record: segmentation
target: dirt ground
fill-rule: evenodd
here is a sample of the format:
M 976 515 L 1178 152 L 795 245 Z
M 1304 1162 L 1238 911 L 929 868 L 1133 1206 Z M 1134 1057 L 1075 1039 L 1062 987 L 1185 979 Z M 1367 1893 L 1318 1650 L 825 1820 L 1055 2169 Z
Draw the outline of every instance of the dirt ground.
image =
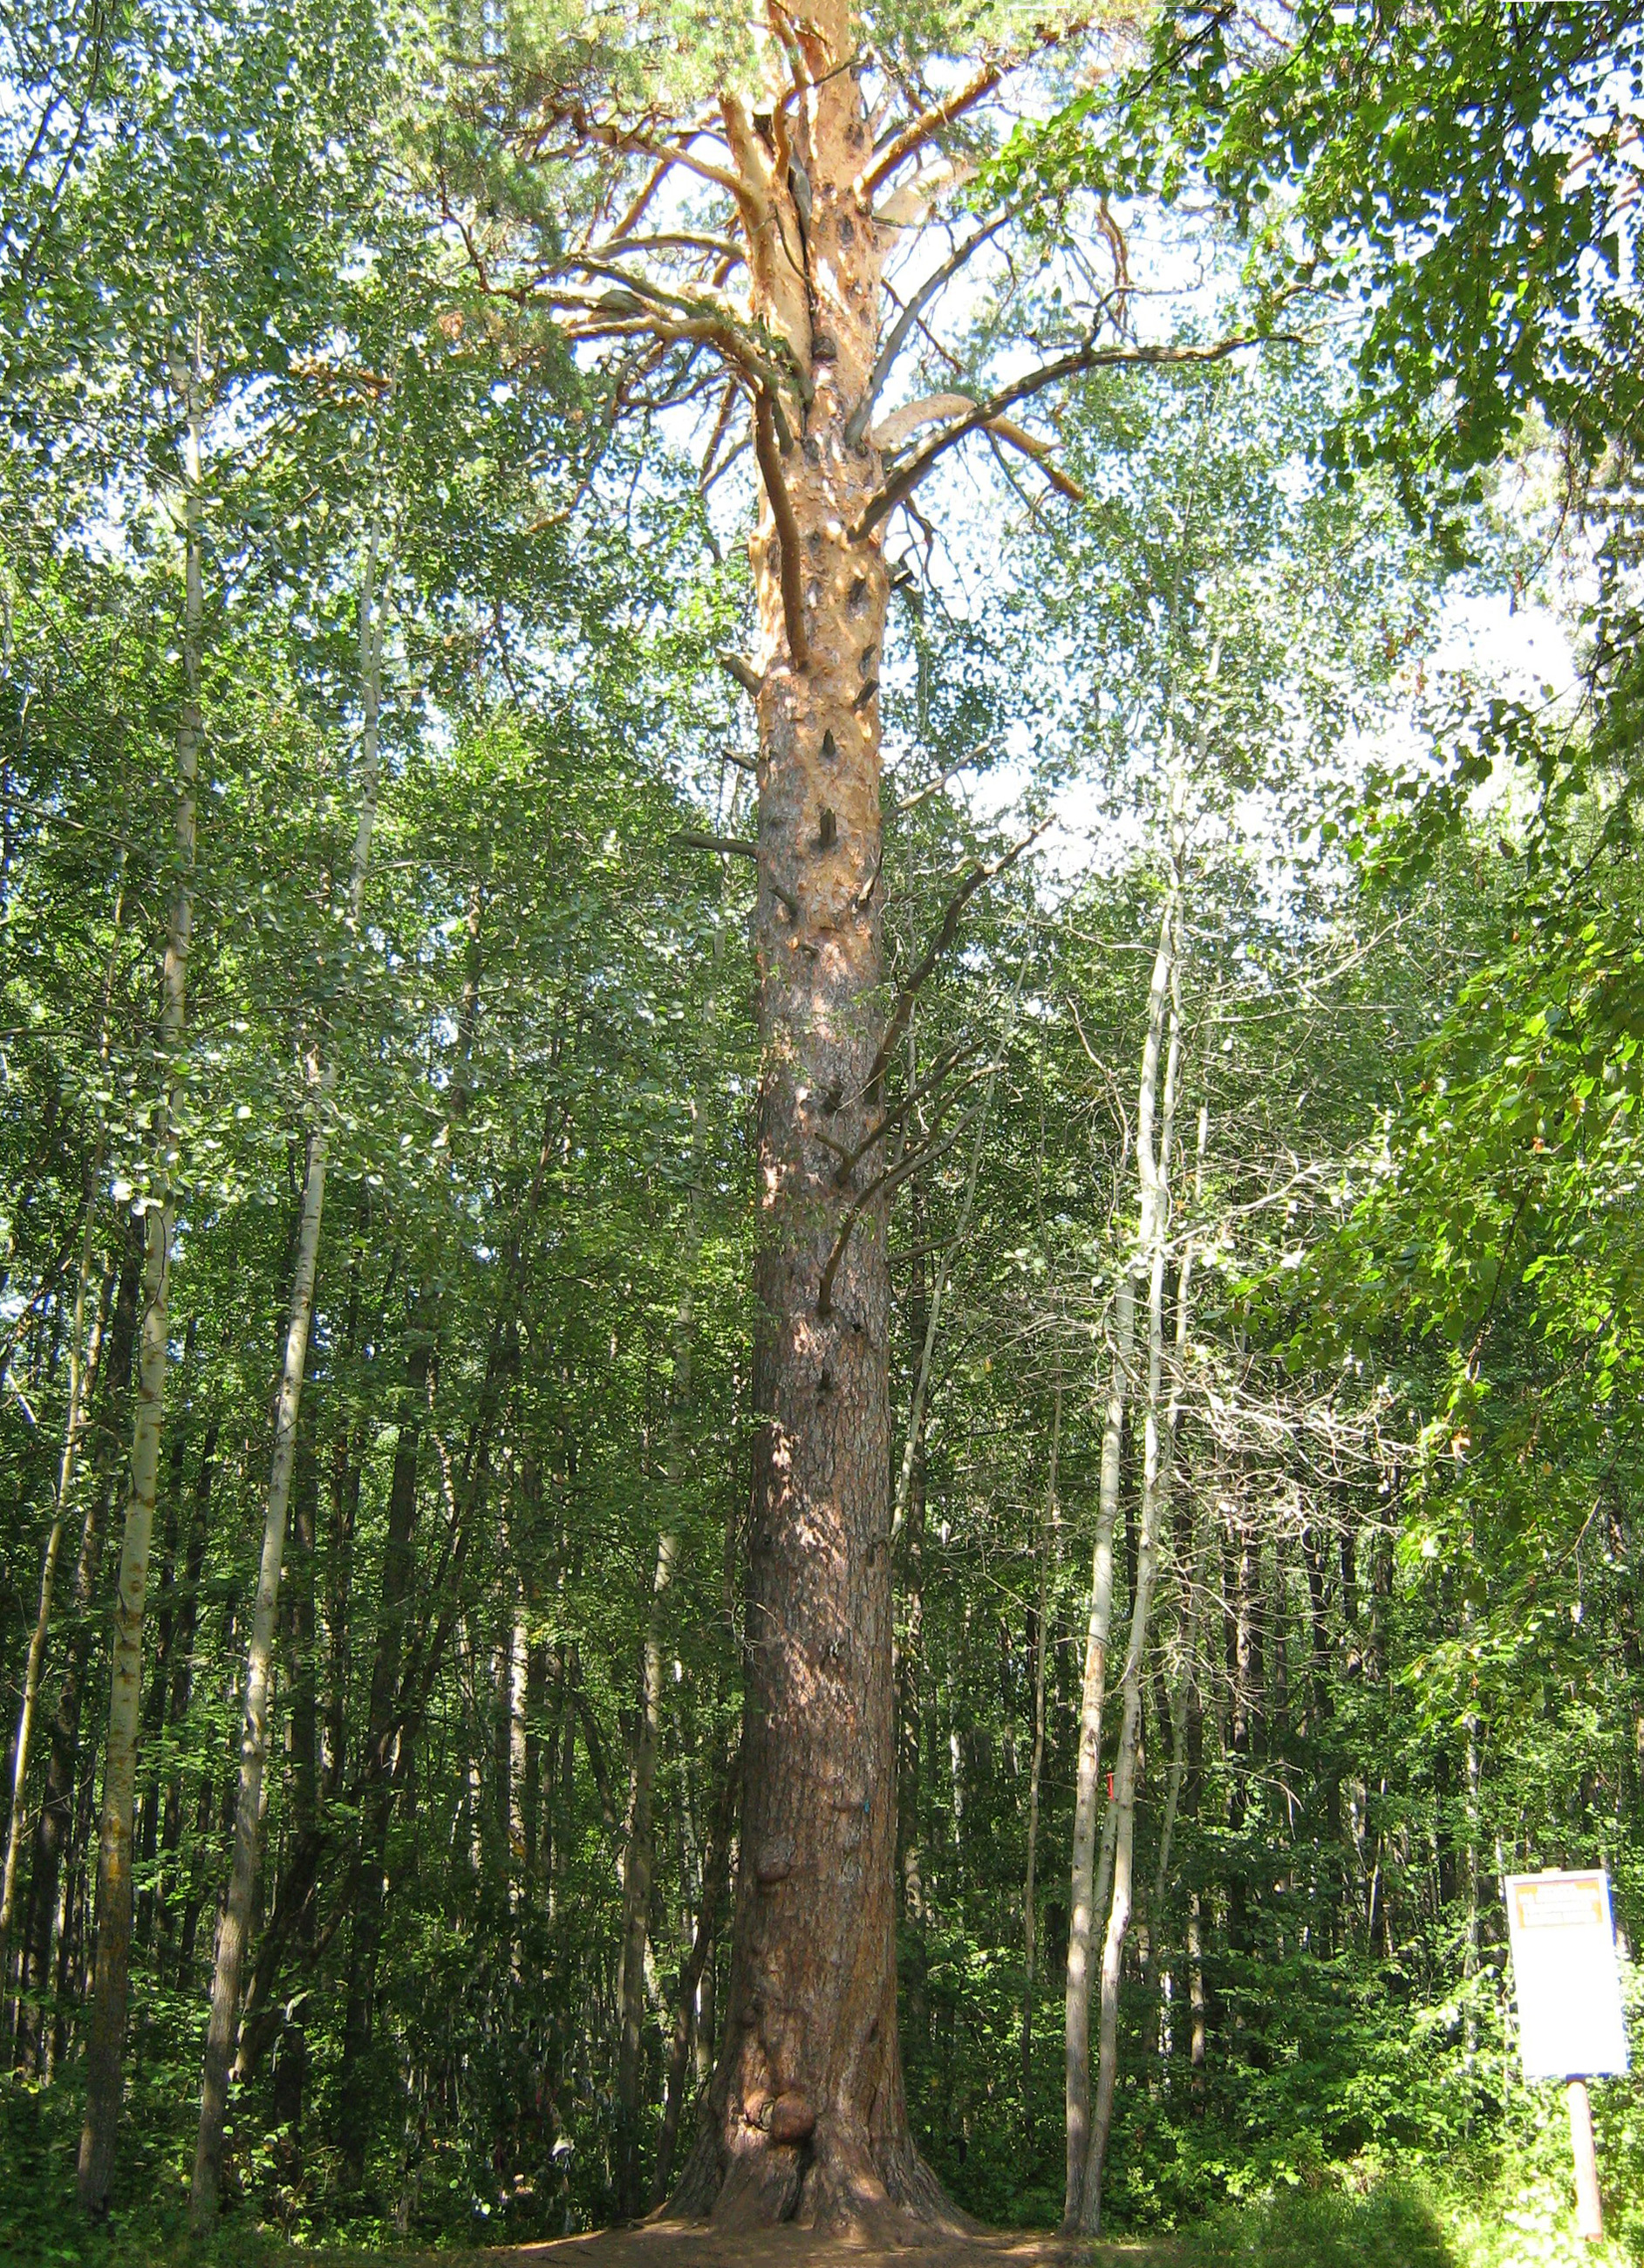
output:
M 658 2221 L 572 2236 L 483 2255 L 490 2268 L 1091 2268 L 1092 2246 L 1041 2233 L 985 2231 L 964 2235 L 933 2232 L 916 2245 L 888 2245 L 865 2239 L 840 2238 L 788 2227 L 743 2233 L 725 2233 L 708 2224 Z M 1104 2246 L 1101 2257 L 1145 2258 L 1149 2247 Z

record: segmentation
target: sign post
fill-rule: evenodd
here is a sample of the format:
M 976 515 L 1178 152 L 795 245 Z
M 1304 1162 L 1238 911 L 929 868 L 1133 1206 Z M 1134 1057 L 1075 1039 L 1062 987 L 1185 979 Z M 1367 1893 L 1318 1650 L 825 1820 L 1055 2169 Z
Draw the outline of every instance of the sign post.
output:
M 1524 2078 L 1565 2080 L 1574 2166 L 1579 2234 L 1590 2242 L 1602 2238 L 1602 2213 L 1587 2078 L 1626 2073 L 1628 2063 L 1607 1874 L 1598 1870 L 1507 1877 L 1505 1885 Z

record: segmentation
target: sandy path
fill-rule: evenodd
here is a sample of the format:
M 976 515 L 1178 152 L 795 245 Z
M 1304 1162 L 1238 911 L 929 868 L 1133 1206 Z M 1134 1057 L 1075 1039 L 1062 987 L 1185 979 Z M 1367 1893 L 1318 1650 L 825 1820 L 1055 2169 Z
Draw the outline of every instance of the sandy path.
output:
M 866 2239 L 842 2239 L 787 2227 L 746 2233 L 723 2233 L 708 2224 L 657 2221 L 535 2243 L 479 2256 L 499 2268 L 1091 2268 L 1093 2247 L 1040 2232 L 983 2232 L 961 2235 L 934 2232 L 916 2245 L 889 2245 Z M 1104 2244 L 1102 2257 L 1141 2259 L 1153 2247 Z

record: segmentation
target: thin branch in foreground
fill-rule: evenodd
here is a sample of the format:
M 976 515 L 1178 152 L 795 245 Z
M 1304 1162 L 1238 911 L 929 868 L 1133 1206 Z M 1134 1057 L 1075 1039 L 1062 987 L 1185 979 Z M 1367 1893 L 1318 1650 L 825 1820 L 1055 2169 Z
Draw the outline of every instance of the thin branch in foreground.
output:
M 979 1042 L 958 1042 L 942 1054 L 933 1070 L 906 1093 L 877 1121 L 870 1131 L 854 1150 L 823 1138 L 842 1160 L 834 1178 L 841 1188 L 846 1187 L 857 1165 L 905 1118 L 908 1111 L 941 1085 L 967 1053 L 973 1053 Z
M 958 249 L 927 278 L 908 298 L 877 357 L 862 398 L 846 426 L 846 445 L 854 447 L 867 430 L 873 406 L 879 396 L 914 322 L 933 297 L 1014 214 L 1009 207 L 964 241 Z
M 1047 816 L 990 866 L 978 862 L 963 880 L 950 900 L 936 937 L 899 990 L 864 1086 L 863 1094 L 873 1095 L 904 1034 L 918 991 L 952 943 L 965 905 L 979 890 L 1009 869 L 1053 822 Z
M 823 1319 L 832 1313 L 832 1296 L 834 1279 L 854 1229 L 868 1205 L 877 1197 L 892 1194 L 921 1168 L 945 1155 L 975 1119 L 984 1106 L 980 1102 L 963 1115 L 945 1137 L 928 1145 L 879 1174 L 852 1201 L 818 1282 L 817 1314 Z
M 695 830 L 679 830 L 672 838 L 674 843 L 683 848 L 743 857 L 758 861 L 759 852 L 756 843 L 743 839 L 725 837 Z
M 1216 363 L 1248 347 L 1275 342 L 1299 343 L 1293 334 L 1240 333 L 1205 348 L 1157 347 L 1100 347 L 1093 341 L 1003 388 L 946 430 L 891 478 L 870 502 L 851 533 L 852 541 L 861 541 L 899 504 L 903 504 L 949 448 L 977 431 L 992 426 L 1016 404 L 1064 379 L 1099 368 L 1120 366 L 1169 367 Z

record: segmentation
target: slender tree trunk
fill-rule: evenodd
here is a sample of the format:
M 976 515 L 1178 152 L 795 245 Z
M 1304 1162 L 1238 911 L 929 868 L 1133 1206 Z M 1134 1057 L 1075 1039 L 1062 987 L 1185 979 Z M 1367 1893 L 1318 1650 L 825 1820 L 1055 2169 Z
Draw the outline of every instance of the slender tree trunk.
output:
M 135 1939 L 144 1950 L 152 1952 L 156 1921 L 163 1911 L 163 1897 L 154 1863 L 158 1853 L 160 1821 L 160 1760 L 157 1752 L 166 1725 L 177 1619 L 176 1563 L 180 1543 L 187 1552 L 187 1538 L 183 1533 L 183 1491 L 197 1334 L 197 1317 L 191 1314 L 185 1332 L 181 1363 L 182 1382 L 172 1434 L 167 1484 L 165 1491 L 160 1565 L 153 1620 L 155 1640 L 140 1734 L 141 1745 L 150 1759 L 146 1786 L 139 1790 L 135 1811 L 134 1838 L 139 1865 L 150 1870 L 150 1884 L 137 1903 Z
M 1097 1522 L 1082 1700 L 1074 1824 L 1066 2007 L 1066 2167 L 1062 2230 L 1070 2234 L 1086 2226 L 1086 2183 L 1093 2141 L 1090 2118 L 1090 1967 L 1095 1915 L 1107 1901 L 1107 1837 L 1118 1835 L 1118 1815 L 1111 1805 L 1105 1828 L 1103 1881 L 1097 1882 L 1096 1855 L 1102 1714 L 1112 1620 L 1114 1533 L 1119 1501 L 1124 1425 L 1134 1352 L 1136 1256 L 1149 1254 L 1155 1233 L 1149 1181 L 1153 1167 L 1150 1152 L 1144 1164 L 1140 1145 L 1144 1116 L 1150 1145 L 1163 1033 L 1172 973 L 1175 904 L 1173 892 L 1164 914 L 1150 983 L 1141 1077 L 1138 1122 L 1138 1170 L 1141 1186 L 1137 1244 L 1126 1261 L 1116 1297 L 1112 1359 L 1101 1453 Z
M 25 1819 L 25 1797 L 34 1720 L 43 1673 L 57 1563 L 72 1495 L 86 1403 L 94 1388 L 101 1335 L 102 1308 L 99 1300 L 87 1340 L 84 1303 L 92 1265 L 96 1205 L 101 1144 L 89 1177 L 70 1333 L 68 1401 L 51 1524 L 44 1552 L 39 1603 L 26 1662 L 23 1691 L 12 1753 L 11 1794 L 3 1878 L 0 1881 L 0 1998 L 9 1976 L 9 1953 Z
M 174 751 L 179 785 L 175 821 L 176 873 L 165 952 L 158 1052 L 162 1086 L 155 1113 L 153 1182 L 144 1210 L 145 1274 L 130 1482 L 119 1573 L 98 1867 L 98 1940 L 86 2056 L 86 2102 L 77 2169 L 79 2204 L 93 2220 L 106 2215 L 121 2098 L 132 1920 L 131 1838 L 140 1699 L 142 1643 L 166 1382 L 170 1270 L 180 1092 L 176 1083 L 185 1028 L 187 971 L 192 932 L 197 764 L 202 733 L 200 693 L 202 600 L 201 519 L 201 412 L 197 350 L 176 381 L 186 402 L 184 696 Z
M 1134 1331 L 1134 1283 L 1128 1256 L 1116 1295 L 1113 1347 L 1101 1453 L 1097 1516 L 1080 1713 L 1073 1833 L 1065 2016 L 1066 2173 L 1062 2228 L 1069 2234 L 1080 2227 L 1089 2136 L 1090 2097 L 1090 1963 L 1094 1916 L 1103 1899 L 1096 1880 L 1102 1718 L 1112 1611 L 1114 1532 L 1119 1504 L 1121 1449 Z
M 1178 865 L 1170 893 L 1160 948 L 1172 1004 L 1156 1156 L 1154 1126 L 1157 1044 L 1150 1015 L 1153 1078 L 1145 1063 L 1138 1108 L 1137 1162 L 1141 1188 L 1142 1241 L 1149 1259 L 1148 1367 L 1143 1434 L 1143 1470 L 1135 1580 L 1122 1683 L 1122 1714 L 1115 1778 L 1115 1852 L 1112 1893 L 1103 1949 L 1097 2095 L 1082 2201 L 1082 2227 L 1090 2235 L 1099 2232 L 1104 2171 L 1111 2132 L 1117 2069 L 1119 1991 L 1133 1901 L 1137 1767 L 1141 1730 L 1146 1649 L 1158 1538 L 1170 1480 L 1162 1426 L 1163 1310 L 1169 1222 L 1170 1163 L 1181 1049 L 1178 962 L 1180 880 Z
M 26 1664 L 23 1692 L 12 1755 L 12 1792 L 3 1878 L 0 1881 L 0 2001 L 4 1998 L 25 1815 L 24 1800 L 54 1594 L 56 1567 L 74 1490 L 86 1415 L 95 1388 L 109 1270 L 104 1270 L 104 1294 L 97 1300 L 89 1341 L 86 1336 L 85 1300 L 92 1270 L 97 1209 L 106 1146 L 100 1124 L 86 1177 L 81 1243 L 70 1336 L 69 1390 L 52 1521 L 43 1558 L 39 1605 Z M 123 880 L 125 851 L 119 853 L 119 881 L 113 912 L 114 938 L 105 974 L 99 1014 L 97 1049 L 99 1064 L 107 1066 L 110 1036 L 110 1015 L 125 902 Z
M 699 1994 L 710 1974 L 713 1945 L 729 1881 L 729 1861 L 735 1800 L 735 1774 L 730 1758 L 723 1759 L 702 1870 L 702 1895 L 690 1950 L 680 1973 L 679 2006 L 671 2045 L 657 2167 L 649 2198 L 652 2211 L 664 2204 L 672 2177 L 693 2046 L 699 2017 Z
M 419 1301 L 414 1318 L 392 1476 L 362 1771 L 360 1858 L 345 2009 L 340 2127 L 345 2176 L 353 2188 L 363 2179 L 369 2113 L 361 2066 L 370 2045 L 385 1892 L 385 1880 L 395 1740 L 394 1710 L 415 1572 L 414 1535 L 421 1426 L 426 1406 L 432 1346 L 424 1322 L 424 1303 Z
M 318 1524 L 319 1468 L 306 1427 L 299 1440 L 292 1498 L 291 1530 L 296 1557 L 286 1589 L 285 1630 L 290 1660 L 289 1853 L 306 1850 L 316 1836 L 319 1800 L 319 1757 L 316 1627 L 315 1557 Z M 272 2076 L 272 2109 L 275 2124 L 284 2130 L 283 2155 L 293 2170 L 300 2166 L 303 2117 L 309 2066 L 305 1994 L 298 1994 L 283 2016 Z M 315 1900 L 312 1894 L 302 1903 L 295 1933 L 303 1975 L 312 1976 L 315 1952 Z
M 328 1140 L 326 1115 L 336 1074 L 335 1063 L 322 1067 L 317 1042 L 308 1057 L 309 1086 L 317 1108 L 309 1136 L 304 1195 L 276 1414 L 261 1563 L 249 1641 L 233 1846 L 227 1899 L 218 1934 L 191 2198 L 191 2223 L 197 2235 L 209 2232 L 217 2219 L 229 2075 L 234 2059 L 241 1978 L 261 1849 L 262 1786 L 267 1757 L 269 1693 L 279 1592 L 324 1209 Z M 378 798 L 381 627 L 376 604 L 378 528 L 374 519 L 367 543 L 359 606 L 359 641 L 363 713 L 361 797 L 349 901 L 350 933 L 358 932 Z
M 619 2214 L 630 2219 L 640 2212 L 642 2197 L 638 2132 L 643 2073 L 642 2053 L 649 1922 L 655 1856 L 654 1798 L 660 1735 L 664 1666 L 661 1620 L 677 1557 L 677 1535 L 669 1528 L 659 1536 L 643 1647 L 640 1702 L 635 1742 L 633 1800 L 623 1874 L 623 1929 L 619 1992 L 619 2139 L 617 2199 Z M 681 1300 L 684 1329 L 688 1330 L 689 1292 Z M 682 1476 L 673 1460 L 672 1484 Z
M 1028 1797 L 1028 1825 L 1024 1906 L 1024 1992 L 1020 2054 L 1020 2086 L 1024 2131 L 1031 2137 L 1031 2031 L 1036 1964 L 1036 1889 L 1041 1783 L 1045 1751 L 1049 1556 L 1059 1518 L 1058 1479 L 1062 1416 L 1062 1388 L 1059 1375 L 1054 1395 L 1046 1514 L 1039 1541 L 1032 1677 L 1033 1733 Z
M 1173 1547 L 1179 1600 L 1175 1644 L 1176 1675 L 1171 1692 L 1159 1691 L 1161 1728 L 1168 1721 L 1171 1742 L 1171 1763 L 1151 1904 L 1151 1946 L 1155 1964 L 1162 1970 L 1160 1935 L 1178 1817 L 1190 1769 L 1188 1721 L 1192 1703 L 1198 1600 L 1192 1502 L 1185 1496 L 1175 1513 Z M 1162 1444 L 1162 1503 L 1168 1506 L 1173 1498 L 1178 1446 L 1188 1367 L 1195 1240 L 1191 1229 L 1184 1240 L 1178 1271 L 1173 1360 Z M 1199 1112 L 1193 1190 L 1196 1211 L 1201 1203 L 1208 1126 L 1207 1105 Z M 1172 978 L 1179 1018 L 1179 962 Z M 1156 2008 L 1156 1999 L 1149 1999 L 1149 2011 Z
M 632 1819 L 624 1869 L 624 1913 L 620 1992 L 618 2208 L 624 2215 L 637 2215 L 642 2195 L 638 2147 L 646 1953 L 654 1863 L 654 1802 L 663 1690 L 663 1620 L 678 1553 L 677 1531 L 669 1524 L 660 1534 L 645 1631 L 639 1719 L 635 1736 Z M 686 1486 L 687 1462 L 684 1427 L 690 1409 L 693 1370 L 694 1278 L 700 1254 L 706 1188 L 706 1148 L 713 1094 L 713 1066 L 705 1061 L 692 1108 L 692 1177 L 687 1206 L 681 1285 L 672 1331 L 672 1371 L 668 1405 L 666 1486 L 671 1519 Z M 710 1010 L 716 998 L 723 930 L 715 923 Z
M 43 2077 L 47 2072 L 48 2033 L 40 2003 L 51 1989 L 63 1861 L 73 1843 L 82 1707 L 94 1636 L 92 1619 L 118 1462 L 118 1437 L 124 1422 L 135 1341 L 142 1261 L 141 1230 L 129 1223 L 103 1367 L 102 1414 L 93 1478 L 83 1521 L 73 1587 L 74 1621 L 47 1740 L 45 1786 L 33 1837 L 29 1899 L 20 1974 L 17 2058 L 19 2067 Z
M 207 1425 L 196 1471 L 183 1578 L 173 1633 L 171 1687 L 166 1719 L 174 1727 L 183 1725 L 191 1705 L 200 1586 L 207 1543 L 219 1425 L 214 1418 Z M 166 1791 L 161 1835 L 161 1852 L 169 1862 L 180 1846 L 184 1824 L 184 1782 L 180 1765 L 174 1764 Z M 172 1929 L 170 1902 L 161 1905 L 161 1938 L 156 1965 L 162 1977 L 165 1971 Z M 175 1978 L 180 1986 L 185 1984 L 185 1964 L 180 1961 Z

